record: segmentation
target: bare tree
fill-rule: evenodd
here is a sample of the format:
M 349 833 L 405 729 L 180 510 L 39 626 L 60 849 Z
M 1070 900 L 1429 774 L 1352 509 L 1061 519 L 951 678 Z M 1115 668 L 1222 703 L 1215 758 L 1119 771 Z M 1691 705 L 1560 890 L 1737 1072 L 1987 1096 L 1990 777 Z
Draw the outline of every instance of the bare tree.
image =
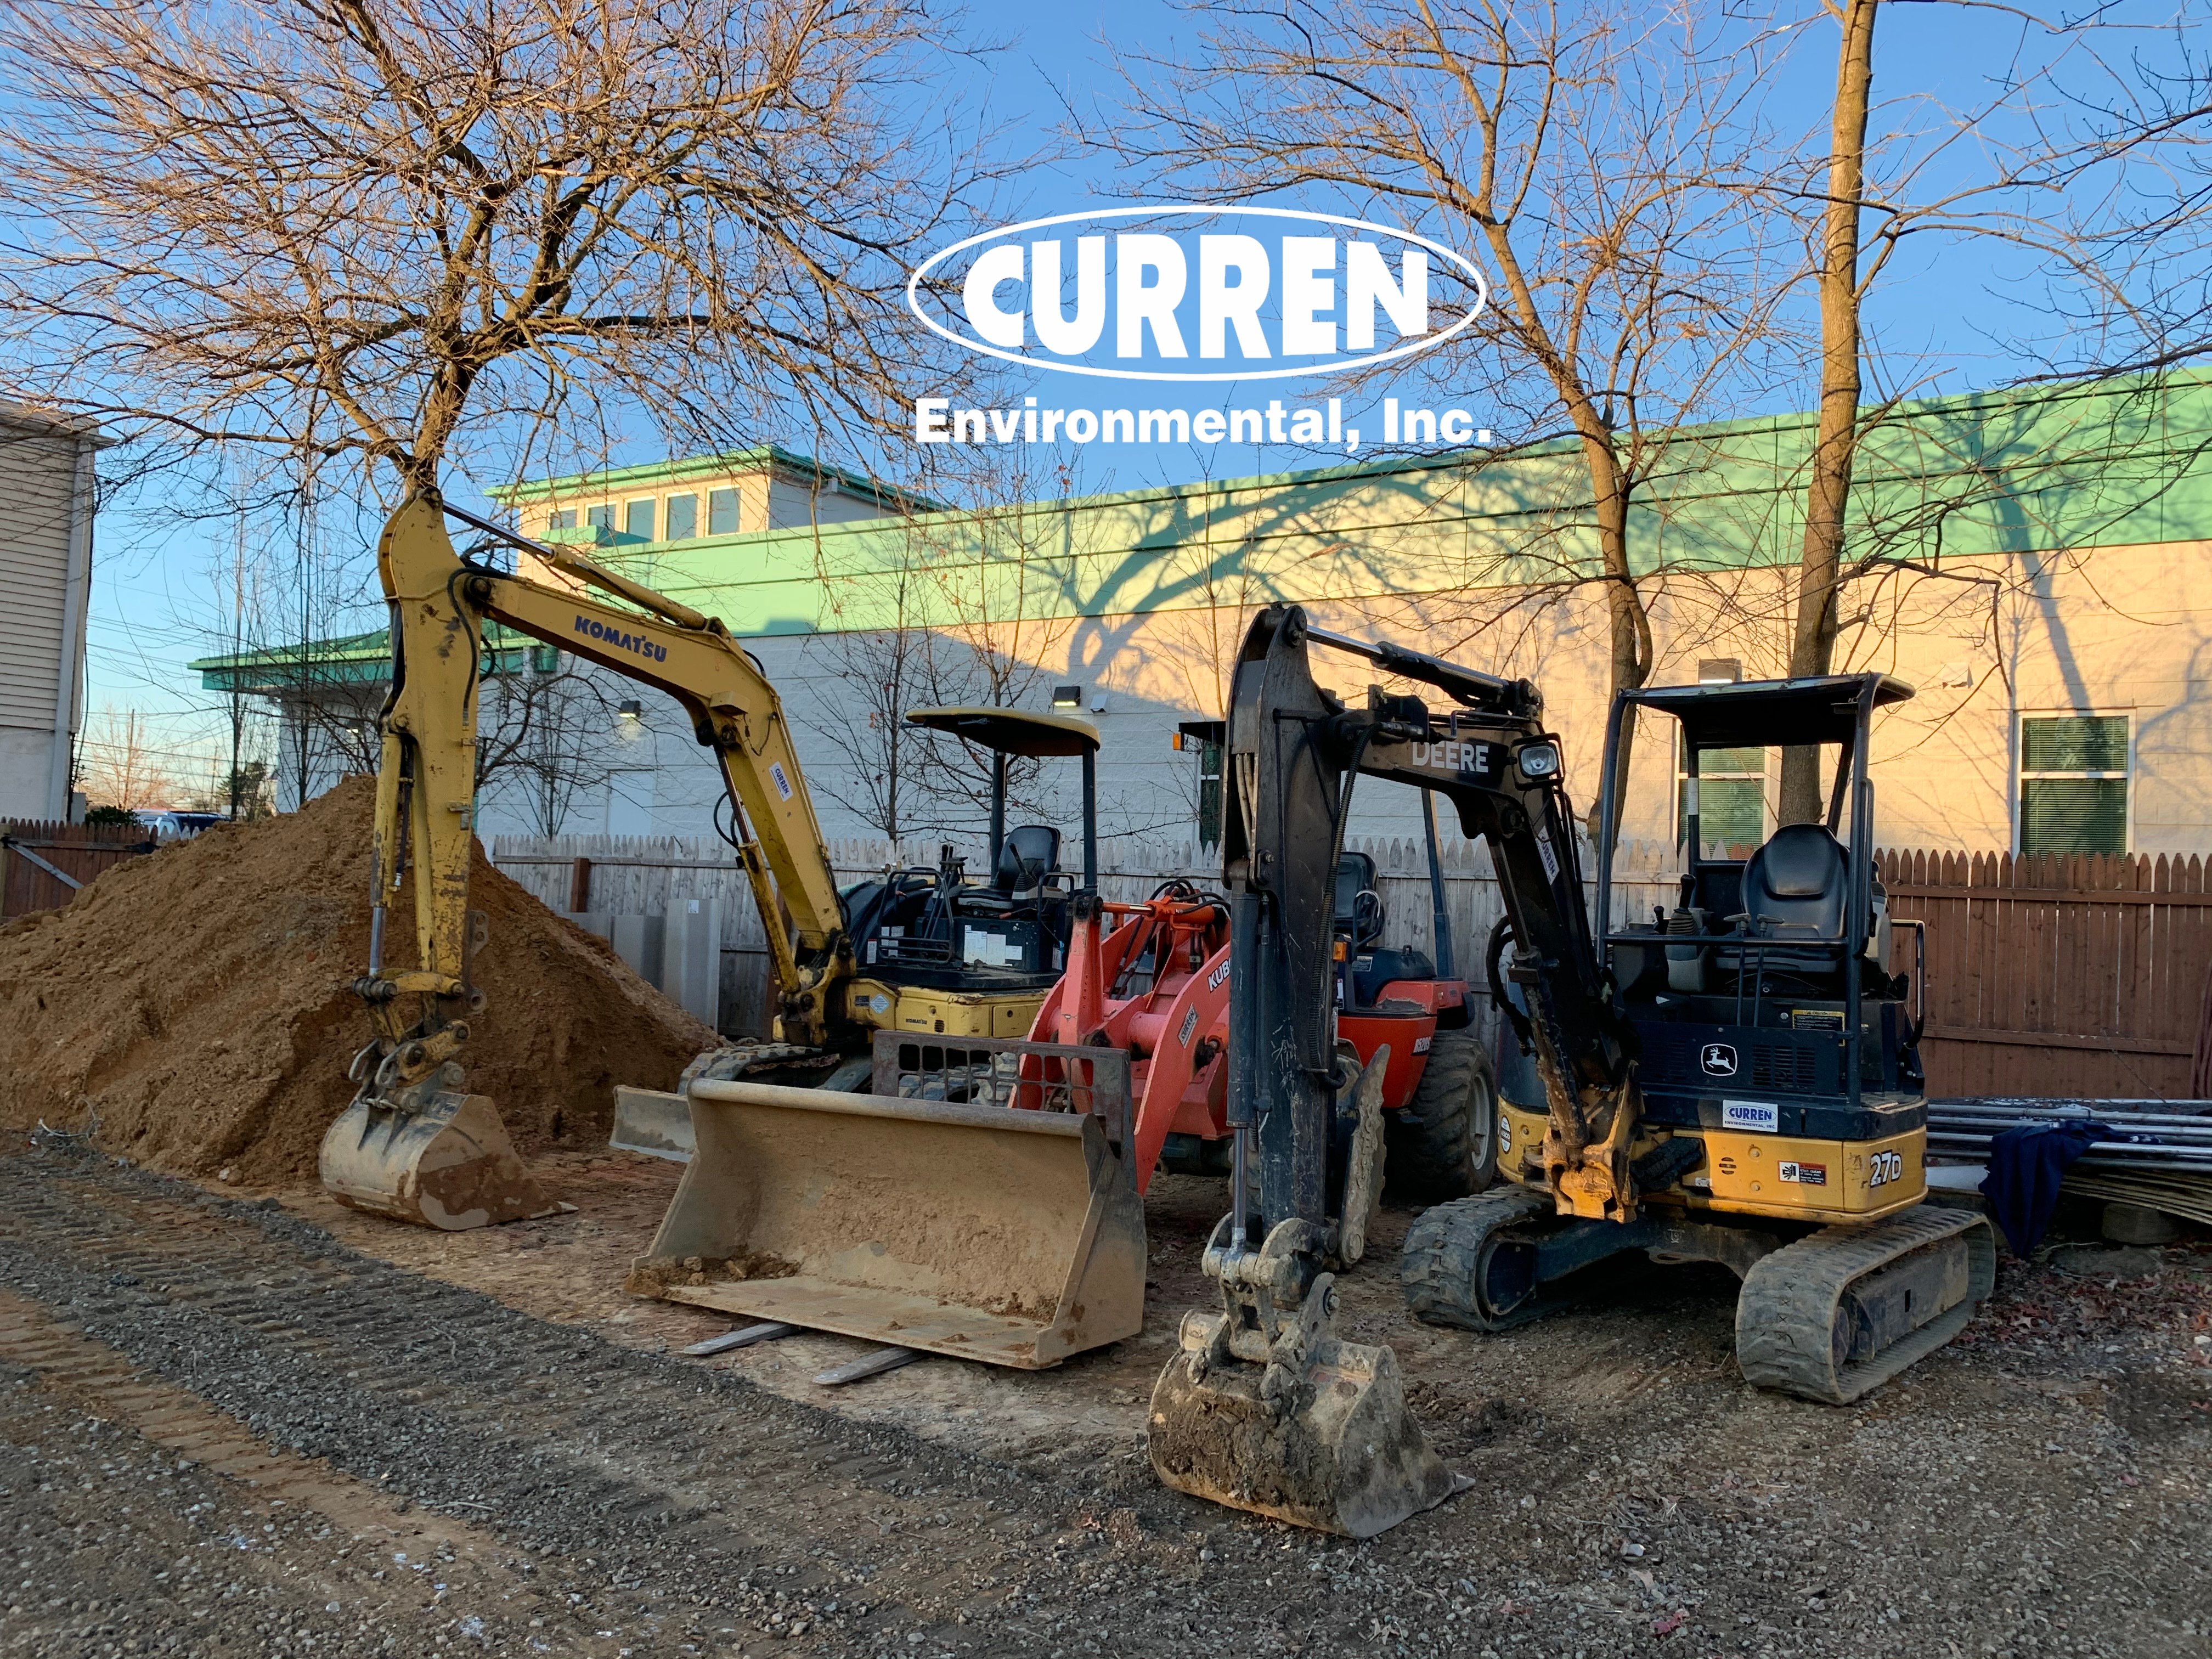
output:
M 179 788 L 168 757 L 159 753 L 141 713 L 104 708 L 94 727 L 81 739 L 77 783 L 91 804 L 134 811 L 170 805 Z
M 1646 591 L 1662 552 L 1631 545 L 1632 502 L 1672 459 L 1683 426 L 1745 404 L 1776 324 L 1774 281 L 1756 207 L 1732 186 L 1768 140 L 1759 98 L 1765 59 L 1747 30 L 1723 41 L 1696 6 L 1659 12 L 1596 4 L 1506 5 L 1496 0 L 1393 0 L 1351 9 L 1295 0 L 1279 6 L 1206 5 L 1203 52 L 1194 60 L 1138 64 L 1131 76 L 1139 116 L 1122 143 L 1189 195 L 1251 198 L 1288 188 L 1322 186 L 1483 253 L 1495 278 L 1492 308 L 1448 362 L 1461 384 L 1475 380 L 1519 418 L 1524 441 L 1570 436 L 1587 476 L 1588 501 L 1546 527 L 1551 586 L 1603 588 L 1612 686 L 1643 684 L 1656 659 Z M 1512 549 L 1526 582 L 1534 543 Z M 1158 91 L 1140 73 L 1165 69 L 1169 84 Z
M 11 162 L 0 183 L 0 304 L 14 321 L 6 380 L 50 404 L 192 445 L 259 446 L 389 472 L 408 489 L 435 489 L 449 459 L 517 477 L 556 442 L 599 449 L 624 419 L 657 419 L 680 448 L 713 443 L 794 403 L 831 429 L 876 425 L 915 365 L 897 316 L 901 248 L 942 226 L 978 185 L 980 164 L 933 56 L 955 48 L 920 0 L 0 0 L 0 53 L 12 91 L 0 121 Z
M 1822 0 L 1821 11 L 1837 27 L 1835 79 L 1825 146 L 1808 139 L 1803 178 L 1790 192 L 1804 212 L 1819 328 L 1817 424 L 1805 482 L 1805 520 L 1790 626 L 1789 673 L 1806 677 L 1833 671 L 1839 639 L 1851 622 L 1844 600 L 1847 584 L 1916 562 L 1926 545 L 1900 552 L 1899 537 L 1874 526 L 1853 529 L 1855 472 L 1864 447 L 1924 383 L 1908 367 L 1889 362 L 1877 396 L 1868 403 L 1866 375 L 1878 359 L 1866 323 L 1867 301 L 1886 270 L 1907 245 L 1929 241 L 2033 249 L 2081 292 L 2100 297 L 2106 318 L 2129 311 L 2125 289 L 2102 268 L 2101 250 L 2115 229 L 2154 234 L 2160 216 L 2108 215 L 2101 227 L 2078 209 L 2081 197 L 2097 198 L 2100 211 L 2139 198 L 2118 172 L 2144 152 L 2185 136 L 2203 112 L 2185 106 L 2138 109 L 2085 124 L 2054 117 L 2045 106 L 2063 106 L 2063 77 L 2078 67 L 2105 88 L 2116 82 L 2094 46 L 2104 9 L 2047 19 L 2013 7 L 1996 9 L 2014 33 L 1993 56 L 1992 91 L 1974 108 L 1942 109 L 1920 124 L 1882 106 L 1875 75 L 1875 40 L 1881 0 Z M 1931 484 L 1911 518 L 1937 525 L 1961 507 L 1990 499 L 1989 469 L 1975 455 Z M 1778 815 L 1784 823 L 1820 817 L 1822 781 L 1818 752 L 1800 746 L 1784 750 Z M 1754 186 L 1761 200 L 1774 198 L 1771 179 Z
M 562 834 L 569 815 L 585 800 L 601 798 L 619 769 L 611 738 L 620 699 L 611 698 L 602 675 L 548 647 L 523 646 L 510 636 L 489 652 L 495 672 L 485 679 L 476 769 L 477 794 L 502 791 L 518 799 L 536 834 L 550 837 Z

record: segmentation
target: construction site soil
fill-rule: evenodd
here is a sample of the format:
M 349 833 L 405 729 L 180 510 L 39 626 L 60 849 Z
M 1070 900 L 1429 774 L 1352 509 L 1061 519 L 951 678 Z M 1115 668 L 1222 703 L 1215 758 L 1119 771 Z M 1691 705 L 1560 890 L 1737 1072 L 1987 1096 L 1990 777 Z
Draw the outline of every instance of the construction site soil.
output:
M 154 856 L 100 881 L 67 912 L 0 933 L 0 1111 L 98 1134 L 0 1133 L 0 1656 L 1466 1656 L 1466 1659 L 1774 1656 L 1778 1659 L 2197 1659 L 2212 1641 L 2212 1248 L 2106 1246 L 2069 1214 L 2073 1239 L 2002 1264 L 1996 1295 L 1959 1340 L 1853 1407 L 1831 1409 L 1748 1388 L 1733 1362 L 1735 1282 L 1717 1269 L 1655 1269 L 1565 1315 L 1489 1339 L 1413 1323 L 1395 1282 L 1408 1210 L 1386 1209 L 1341 1293 L 1340 1332 L 1395 1350 L 1413 1409 L 1469 1491 L 1364 1545 L 1296 1530 L 1164 1492 L 1146 1461 L 1144 1408 L 1183 1309 L 1206 1300 L 1199 1259 L 1223 1183 L 1163 1175 L 1146 1200 L 1150 1293 L 1143 1334 L 1039 1374 L 929 1358 L 839 1390 L 811 1380 L 870 1345 L 811 1333 L 701 1360 L 677 1352 L 732 1322 L 622 1290 L 675 1189 L 677 1165 L 605 1150 L 608 1084 L 667 1081 L 703 1036 L 599 949 L 480 866 L 494 1007 L 473 1069 L 568 1214 L 463 1235 L 412 1229 L 337 1206 L 313 1182 L 313 1152 L 362 1022 L 343 982 L 361 961 L 364 792 L 356 787 L 276 835 L 252 825 Z
M 729 1322 L 620 1291 L 673 1186 L 675 1166 L 605 1152 L 547 1155 L 539 1170 L 575 1214 L 466 1235 L 434 1235 L 340 1209 L 301 1184 L 246 1194 L 135 1170 L 70 1144 L 3 1139 L 0 1164 L 0 1653 L 33 1655 L 1458 1655 L 1498 1659 L 1634 1655 L 2179 1658 L 2212 1650 L 2212 1252 L 2067 1243 L 2005 1266 L 1996 1297 L 1962 1340 L 1851 1408 L 1819 1407 L 1748 1389 L 1732 1364 L 1732 1283 L 1700 1270 L 1649 1273 L 1611 1299 L 1495 1339 L 1414 1326 L 1398 1305 L 1395 1254 L 1411 1212 L 1387 1211 L 1367 1261 L 1343 1280 L 1346 1333 L 1395 1348 L 1415 1410 L 1472 1490 L 1365 1545 L 1304 1533 L 1164 1492 L 1145 1462 L 1144 1403 L 1182 1308 L 1201 1298 L 1196 1261 L 1219 1183 L 1164 1176 L 1147 1205 L 1154 1285 L 1145 1334 L 1046 1373 L 1012 1374 L 933 1357 L 838 1391 L 810 1380 L 867 1345 L 808 1334 L 702 1361 L 673 1352 Z
M 0 927 L 0 1126 L 92 1129 L 96 1145 L 154 1168 L 269 1182 L 313 1176 L 321 1135 L 351 1097 L 346 1066 L 372 1031 L 349 982 L 368 963 L 373 780 L 355 778 L 294 814 L 215 830 L 111 868 L 62 910 L 38 913 Z M 471 904 L 487 914 L 491 945 L 477 957 L 477 978 L 490 1000 L 465 1055 L 471 1087 L 493 1097 L 523 1153 L 605 1144 L 617 1082 L 667 1088 L 714 1034 L 633 973 L 605 944 L 562 921 L 489 864 L 477 848 L 471 877 Z M 412 891 L 405 885 L 392 898 L 390 953 L 396 966 L 412 961 Z

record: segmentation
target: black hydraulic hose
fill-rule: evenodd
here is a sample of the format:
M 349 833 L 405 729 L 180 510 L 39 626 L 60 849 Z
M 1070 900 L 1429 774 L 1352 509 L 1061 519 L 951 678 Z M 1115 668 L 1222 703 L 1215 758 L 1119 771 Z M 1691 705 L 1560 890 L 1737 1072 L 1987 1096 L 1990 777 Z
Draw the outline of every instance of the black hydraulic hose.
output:
M 1501 967 L 1504 951 L 1514 938 L 1510 917 L 1502 915 L 1492 928 L 1486 953 L 1488 986 L 1493 1002 L 1513 1030 L 1521 1052 L 1524 1056 L 1534 1053 L 1534 1025 L 1528 1016 L 1515 1005 L 1508 994 Z

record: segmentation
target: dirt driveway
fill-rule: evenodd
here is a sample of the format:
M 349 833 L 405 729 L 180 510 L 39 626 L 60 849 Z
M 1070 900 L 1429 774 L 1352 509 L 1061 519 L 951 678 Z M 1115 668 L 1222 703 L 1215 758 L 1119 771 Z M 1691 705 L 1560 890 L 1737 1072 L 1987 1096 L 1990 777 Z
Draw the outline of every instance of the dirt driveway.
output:
M 1838 1411 L 1753 1393 L 1733 1370 L 1730 1284 L 1710 1273 L 1657 1274 L 1616 1303 L 1491 1340 L 1409 1323 L 1392 1282 L 1401 1213 L 1346 1288 L 1346 1334 L 1395 1347 L 1416 1408 L 1474 1491 L 1365 1546 L 1295 1532 L 1163 1492 L 1143 1461 L 1142 1407 L 1181 1309 L 1200 1298 L 1195 1261 L 1219 1188 L 1164 1179 L 1150 1207 L 1154 1314 L 1145 1337 L 1048 1373 L 1015 1376 L 934 1358 L 834 1393 L 808 1379 L 863 1345 L 810 1335 L 702 1364 L 672 1352 L 729 1322 L 624 1296 L 619 1283 L 666 1203 L 673 1168 L 615 1154 L 556 1162 L 549 1171 L 574 1216 L 447 1238 L 353 1216 L 312 1193 L 224 1194 L 15 1141 L 0 1158 L 0 1654 L 840 1653 L 1610 1655 L 2203 1655 L 2212 1650 L 2212 1252 L 2074 1248 L 2004 1272 L 1996 1299 L 1965 1340 L 1859 1406 Z

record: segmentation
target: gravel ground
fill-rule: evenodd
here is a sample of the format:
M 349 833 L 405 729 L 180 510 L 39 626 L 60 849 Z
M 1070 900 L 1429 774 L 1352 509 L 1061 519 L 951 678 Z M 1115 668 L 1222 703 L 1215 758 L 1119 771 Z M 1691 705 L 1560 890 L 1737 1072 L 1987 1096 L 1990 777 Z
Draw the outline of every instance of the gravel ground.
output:
M 1412 1327 L 1391 1309 L 1391 1247 L 1403 1217 L 1360 1273 L 1346 1323 L 1398 1349 L 1417 1410 L 1448 1456 L 1477 1483 L 1455 1504 L 1364 1546 L 1297 1532 L 1163 1492 L 1150 1479 L 1129 1378 L 1155 1363 L 1146 1348 L 1016 1382 L 932 1359 L 813 1404 L 781 1372 L 761 1376 L 651 1351 L 700 1328 L 694 1317 L 573 1286 L 569 1306 L 530 1306 L 552 1291 L 536 1260 L 505 1296 L 452 1282 L 542 1258 L 560 1236 L 465 1246 L 434 1276 L 379 1258 L 267 1199 L 228 1198 L 75 1153 L 21 1149 L 0 1156 L 0 1654 L 733 1653 L 2191 1656 L 2212 1653 L 2212 1253 L 2079 1247 L 2006 1267 L 1997 1296 L 1966 1339 L 1860 1406 L 1838 1411 L 1759 1395 L 1727 1359 L 1730 1298 L 1724 1277 L 1657 1274 L 1612 1304 L 1487 1341 Z M 1182 1273 L 1177 1205 L 1203 1213 L 1204 1192 L 1164 1200 L 1155 1307 L 1172 1311 Z M 583 1218 L 570 1262 L 626 1246 L 617 1224 Z

